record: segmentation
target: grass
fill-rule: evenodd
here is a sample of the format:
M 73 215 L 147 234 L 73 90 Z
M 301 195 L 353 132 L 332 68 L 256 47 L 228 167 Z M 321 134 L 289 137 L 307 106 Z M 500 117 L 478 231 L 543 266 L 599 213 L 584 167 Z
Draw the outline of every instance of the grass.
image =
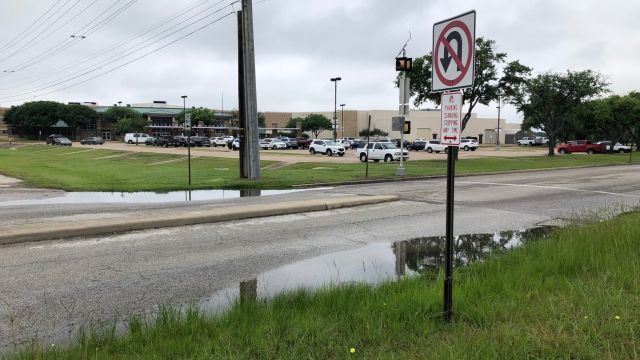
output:
M 186 156 L 157 153 L 135 153 L 120 151 L 83 148 L 62 148 L 39 145 L 14 149 L 0 148 L 0 173 L 24 180 L 30 186 L 80 191 L 163 191 L 188 189 Z M 318 163 L 299 163 L 275 169 L 263 170 L 261 181 L 253 182 L 239 179 L 238 163 L 236 159 L 204 157 L 192 159 L 192 189 L 237 188 L 288 188 L 293 185 L 365 179 L 365 163 L 333 163 L 330 158 L 318 156 Z M 628 163 L 629 154 L 592 155 L 577 154 L 552 157 L 545 156 L 472 158 L 459 160 L 456 165 L 458 174 L 481 173 L 502 171 L 554 168 Z M 441 160 L 406 161 L 406 176 L 445 175 L 446 161 L 444 156 Z M 395 178 L 397 163 L 380 163 L 369 163 L 369 179 Z M 633 153 L 633 162 L 640 163 L 640 155 Z M 262 161 L 261 166 L 265 167 L 275 162 Z
M 509 358 L 514 359 L 566 358 L 581 359 L 638 359 L 640 352 L 640 213 L 632 213 L 608 221 L 558 230 L 547 239 L 530 243 L 505 255 L 492 256 L 483 262 L 456 269 L 454 284 L 454 321 L 449 324 L 441 321 L 442 275 L 434 282 L 421 277 L 403 279 L 378 286 L 352 285 L 315 291 L 299 291 L 280 295 L 273 300 L 237 304 L 227 313 L 217 316 L 203 314 L 193 308 L 183 312 L 164 308 L 154 322 L 132 317 L 126 335 L 117 338 L 112 329 L 83 333 L 78 344 L 69 348 L 44 351 L 34 348 L 12 356 L 13 359 L 160 359 L 332 359 L 336 358 L 433 359 Z

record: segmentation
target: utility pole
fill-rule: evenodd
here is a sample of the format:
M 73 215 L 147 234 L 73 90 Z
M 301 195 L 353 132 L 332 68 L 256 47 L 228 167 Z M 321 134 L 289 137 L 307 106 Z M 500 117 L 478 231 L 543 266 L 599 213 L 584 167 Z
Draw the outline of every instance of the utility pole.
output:
M 500 117 L 501 103 L 501 99 L 499 93 L 498 95 L 498 104 L 497 108 L 498 110 L 497 129 L 497 136 L 496 147 L 496 151 L 499 151 L 500 149 Z
M 186 107 L 186 101 L 187 95 L 182 95 L 183 103 L 184 124 L 188 129 L 187 145 L 188 151 L 188 175 L 189 197 L 189 202 L 191 199 L 192 182 L 191 175 L 191 156 L 190 151 L 191 143 L 190 145 L 191 129 L 191 123 L 190 114 L 187 118 Z
M 341 80 L 341 77 L 335 77 L 330 79 L 334 84 L 334 106 L 333 127 L 333 137 L 334 143 L 337 139 L 337 82 Z
M 238 37 L 238 109 L 239 107 L 238 116 L 240 132 L 239 130 L 239 162 L 240 178 L 248 178 L 248 173 L 246 163 L 247 142 L 246 133 L 246 123 L 244 101 L 244 72 L 243 49 L 243 18 L 242 11 L 237 11 Z
M 344 130 L 345 126 L 344 121 L 344 108 L 345 104 L 340 104 L 341 108 L 341 124 L 342 138 L 344 138 Z
M 403 161 L 404 153 L 404 141 L 405 123 L 406 125 L 409 110 L 410 92 L 410 77 L 408 77 L 406 73 L 412 70 L 412 59 L 406 57 L 406 52 L 404 48 L 401 51 L 402 57 L 396 57 L 396 71 L 400 71 L 400 77 L 398 86 L 399 88 L 399 113 L 402 119 L 401 137 L 400 142 L 400 163 L 395 176 L 405 176 L 404 159 Z
M 247 178 L 251 180 L 258 180 L 260 177 L 260 166 L 258 146 L 258 123 L 255 61 L 252 6 L 252 0 L 242 0 L 242 10 L 239 14 L 238 18 L 241 23 L 239 25 L 242 57 L 239 61 L 239 67 L 241 67 L 242 77 L 239 86 L 241 109 L 242 117 L 244 118 L 245 146 L 244 158 L 243 160 Z

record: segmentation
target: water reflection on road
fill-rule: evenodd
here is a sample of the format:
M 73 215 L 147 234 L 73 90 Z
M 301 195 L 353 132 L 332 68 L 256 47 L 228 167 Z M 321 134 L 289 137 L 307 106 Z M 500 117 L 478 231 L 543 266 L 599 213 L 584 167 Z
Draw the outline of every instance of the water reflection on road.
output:
M 361 248 L 329 254 L 287 265 L 261 274 L 254 278 L 241 282 L 239 286 L 225 289 L 214 294 L 200 303 L 204 312 L 217 313 L 223 311 L 236 301 L 246 301 L 271 298 L 278 294 L 299 289 L 312 289 L 348 283 L 364 283 L 373 285 L 403 277 L 419 275 L 434 278 L 444 263 L 444 250 L 445 238 L 441 236 L 416 238 L 400 242 L 371 244 Z M 538 227 L 526 230 L 478 234 L 468 234 L 456 236 L 454 240 L 454 266 L 461 266 L 471 262 L 480 261 L 490 254 L 502 253 L 533 240 L 543 238 L 552 231 L 553 227 Z

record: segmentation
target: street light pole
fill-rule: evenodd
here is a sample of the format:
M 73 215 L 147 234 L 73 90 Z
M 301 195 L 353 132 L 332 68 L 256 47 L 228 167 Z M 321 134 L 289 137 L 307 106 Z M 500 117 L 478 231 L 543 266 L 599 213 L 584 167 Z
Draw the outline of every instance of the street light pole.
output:
M 334 84 L 334 105 L 333 130 L 333 140 L 336 141 L 337 139 L 337 82 L 341 80 L 341 77 L 335 77 L 330 79 Z
M 191 191 L 192 187 L 191 172 L 191 166 L 190 145 L 191 127 L 189 123 L 188 130 L 187 144 L 188 152 L 188 175 L 189 197 L 189 201 L 191 201 Z M 184 118 L 183 119 L 186 126 L 186 116 L 187 118 L 186 109 L 186 101 L 187 95 L 180 96 L 183 100 L 183 114 Z
M 501 103 L 501 99 L 499 94 L 498 96 L 498 104 L 497 108 L 498 110 L 497 129 L 497 136 L 496 147 L 496 151 L 499 151 L 500 149 L 500 117 Z
M 342 138 L 344 138 L 344 108 L 345 104 L 340 104 L 341 108 L 341 124 Z

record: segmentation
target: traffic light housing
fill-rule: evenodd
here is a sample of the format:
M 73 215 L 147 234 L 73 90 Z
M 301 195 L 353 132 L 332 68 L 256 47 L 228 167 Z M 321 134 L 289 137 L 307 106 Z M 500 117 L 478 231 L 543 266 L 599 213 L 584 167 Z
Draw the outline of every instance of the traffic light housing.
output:
M 404 71 L 408 72 L 412 70 L 412 58 L 404 57 L 400 57 L 395 59 L 396 69 L 396 71 Z
M 411 121 L 409 120 L 405 120 L 404 123 L 403 134 L 410 134 L 411 132 Z

